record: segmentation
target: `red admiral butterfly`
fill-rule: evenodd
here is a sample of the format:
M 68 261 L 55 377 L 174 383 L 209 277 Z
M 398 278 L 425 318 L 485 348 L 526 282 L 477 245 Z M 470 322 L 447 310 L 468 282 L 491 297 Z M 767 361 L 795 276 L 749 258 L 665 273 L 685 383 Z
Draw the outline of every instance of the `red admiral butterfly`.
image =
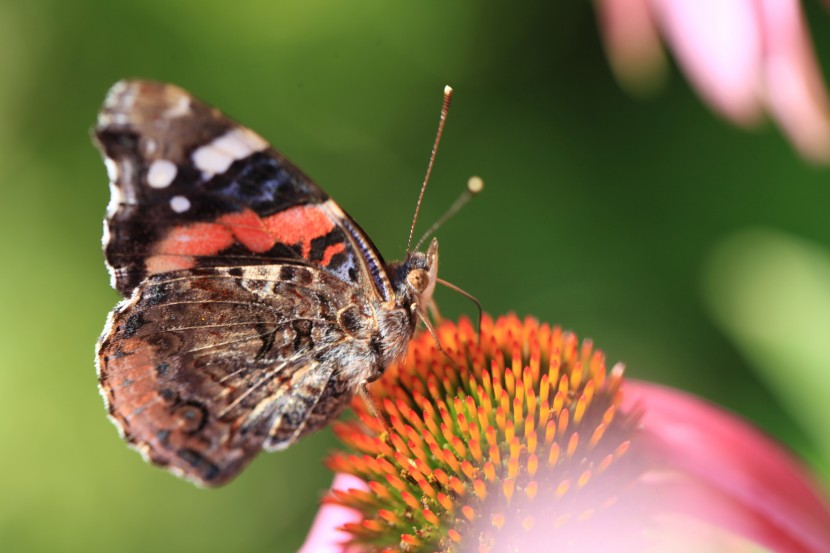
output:
M 380 377 L 389 365 L 403 357 L 419 318 L 425 320 L 437 278 L 438 248 L 434 239 L 426 252 L 408 253 L 403 261 L 387 265 L 363 230 L 322 190 L 262 138 L 174 85 L 135 80 L 118 82 L 109 90 L 94 131 L 111 180 L 111 197 L 104 228 L 103 245 L 113 287 L 125 298 L 112 311 L 98 345 L 97 363 L 100 388 L 111 418 L 124 438 L 148 460 L 200 485 L 217 486 L 235 477 L 260 450 L 282 450 L 335 418 L 364 385 Z M 442 120 L 450 97 L 447 89 Z

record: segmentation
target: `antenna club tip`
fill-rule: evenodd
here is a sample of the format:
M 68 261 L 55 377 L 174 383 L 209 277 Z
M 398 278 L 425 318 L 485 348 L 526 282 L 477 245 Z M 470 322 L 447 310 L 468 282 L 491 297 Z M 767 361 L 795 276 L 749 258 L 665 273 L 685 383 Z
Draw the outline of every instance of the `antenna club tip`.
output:
M 445 85 L 444 90 L 444 95 L 447 96 L 452 94 L 453 92 L 453 88 L 449 85 Z
M 471 176 L 468 180 L 467 184 L 467 188 L 469 192 L 473 194 L 477 194 L 482 191 L 484 186 L 484 182 L 482 178 L 478 176 Z

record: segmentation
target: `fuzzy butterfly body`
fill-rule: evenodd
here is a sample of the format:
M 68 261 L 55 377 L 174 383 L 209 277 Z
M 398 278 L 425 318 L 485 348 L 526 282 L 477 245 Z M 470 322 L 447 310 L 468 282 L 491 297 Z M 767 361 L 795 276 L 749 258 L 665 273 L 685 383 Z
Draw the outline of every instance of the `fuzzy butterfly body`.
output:
M 174 85 L 135 80 L 118 82 L 108 93 L 94 132 L 110 176 L 111 194 L 102 241 L 113 287 L 124 297 L 110 315 L 98 345 L 98 381 L 110 415 L 123 437 L 150 461 L 200 485 L 220 485 L 235 477 L 260 450 L 281 450 L 328 423 L 344 409 L 355 393 L 403 356 L 419 317 L 424 317 L 437 277 L 437 242 L 425 253 L 411 253 L 404 261 L 387 265 L 360 227 L 314 183 L 260 137 Z

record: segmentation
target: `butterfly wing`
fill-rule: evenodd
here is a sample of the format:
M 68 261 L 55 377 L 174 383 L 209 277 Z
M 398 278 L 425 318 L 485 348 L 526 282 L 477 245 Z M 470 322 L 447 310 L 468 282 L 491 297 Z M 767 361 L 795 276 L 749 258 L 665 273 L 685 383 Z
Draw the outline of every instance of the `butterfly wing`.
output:
M 110 175 L 112 196 L 105 224 L 104 247 L 114 286 L 126 299 L 114 310 L 98 345 L 99 382 L 112 419 L 124 435 L 146 458 L 202 485 L 218 485 L 234 477 L 260 449 L 281 449 L 331 420 L 347 403 L 357 386 L 381 373 L 377 314 L 380 305 L 394 297 L 382 260 L 362 230 L 308 178 L 257 135 L 173 85 L 141 81 L 121 81 L 109 92 L 94 132 Z
M 119 82 L 109 91 L 95 129 L 95 138 L 107 165 L 111 183 L 111 199 L 105 224 L 104 248 L 114 287 L 126 298 L 146 276 L 195 267 L 270 264 L 281 261 L 315 265 L 356 286 L 373 291 L 385 302 L 394 296 L 380 256 L 364 232 L 324 192 L 261 137 L 174 85 L 135 80 Z
M 243 268 L 201 268 L 151 276 L 139 286 L 133 297 L 113 312 L 99 347 L 99 378 L 110 416 L 125 438 L 149 460 L 201 485 L 221 485 L 236 475 L 261 449 L 283 449 L 307 433 L 322 427 L 345 407 L 357 384 L 380 370 L 370 339 L 377 332 L 373 309 L 362 294 L 322 269 L 289 265 L 262 266 Z

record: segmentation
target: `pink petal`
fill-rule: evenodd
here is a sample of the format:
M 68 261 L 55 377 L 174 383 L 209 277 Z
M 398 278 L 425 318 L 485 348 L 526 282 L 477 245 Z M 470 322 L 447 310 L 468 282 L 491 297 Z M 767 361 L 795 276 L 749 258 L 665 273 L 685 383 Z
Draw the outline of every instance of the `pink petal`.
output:
M 764 60 L 766 72 L 766 89 L 771 111 L 800 152 L 807 157 L 819 161 L 830 161 L 830 107 L 819 68 L 814 55 L 807 28 L 797 0 L 760 0 L 760 13 L 766 48 Z
M 358 522 L 362 521 L 362 515 L 357 511 L 336 504 L 326 503 L 321 508 L 316 517 L 308 536 L 298 553 L 344 553 L 348 550 L 345 543 L 350 539 L 351 535 L 339 529 L 342 525 L 352 522 Z M 337 474 L 332 485 L 332 489 L 342 490 L 355 489 L 368 491 L 369 489 L 366 483 L 353 475 L 345 474 Z
M 776 552 L 830 552 L 830 508 L 816 492 L 817 487 L 798 463 L 771 440 L 748 424 L 722 410 L 684 393 L 655 385 L 628 380 L 625 386 L 624 409 L 639 408 L 643 410 L 642 428 L 650 435 L 674 468 L 693 478 L 695 485 L 678 491 L 696 496 L 687 498 L 697 502 L 696 515 L 748 538 Z
M 618 79 L 628 88 L 636 90 L 647 88 L 661 75 L 664 68 L 664 59 L 658 31 L 650 10 L 649 0 L 596 0 L 595 4 L 607 56 Z
M 725 116 L 739 124 L 750 124 L 758 120 L 761 112 L 760 100 L 762 77 L 762 38 L 757 3 L 753 0 L 652 0 L 653 9 L 680 64 L 703 98 Z

